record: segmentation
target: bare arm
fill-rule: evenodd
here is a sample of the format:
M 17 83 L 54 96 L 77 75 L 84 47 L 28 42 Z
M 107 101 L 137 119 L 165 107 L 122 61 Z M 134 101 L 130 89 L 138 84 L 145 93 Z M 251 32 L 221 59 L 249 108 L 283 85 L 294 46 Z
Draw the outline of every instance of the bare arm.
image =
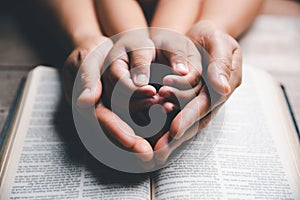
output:
M 99 1 L 95 1 L 97 8 L 100 23 L 107 35 L 110 36 L 125 31 L 138 28 L 147 28 L 147 23 L 142 10 L 140 6 L 137 1 L 133 0 L 103 0 Z
M 199 16 L 200 10 L 201 10 L 202 0 L 188 0 L 190 1 L 182 0 L 160 0 L 155 11 L 151 24 L 152 27 L 166 28 L 185 34 L 191 27 L 196 21 Z
M 197 96 L 190 101 L 176 116 L 171 123 L 169 133 L 160 138 L 154 149 L 157 150 L 162 149 L 157 159 L 164 162 L 173 150 L 172 148 L 161 148 L 167 146 L 171 138 L 177 139 L 172 146 L 179 146 L 185 141 L 189 139 L 207 125 L 207 123 L 218 109 L 230 96 L 241 83 L 242 71 L 242 55 L 240 47 L 238 43 L 234 38 L 239 37 L 250 25 L 258 13 L 263 0 L 205 0 L 200 17 L 195 24 L 187 34 L 196 44 L 203 47 L 208 54 L 208 65 L 206 66 L 206 71 L 202 76 L 206 83 Z M 193 130 L 193 126 L 195 129 L 191 135 L 189 130 Z
M 65 38 L 68 42 L 67 47 L 73 49 L 81 45 L 88 40 L 91 40 L 91 38 L 98 38 L 103 36 L 99 27 L 94 7 L 92 0 L 53 0 L 49 1 L 43 1 L 40 5 L 50 13 L 51 17 L 55 18 L 55 21 L 65 37 L 64 38 L 60 36 L 63 43 L 66 43 Z
M 230 35 L 235 38 L 239 37 L 250 25 L 255 18 L 259 11 L 264 1 L 262 0 L 221 0 L 223 1 L 217 0 L 206 0 L 204 3 L 203 11 L 198 21 L 206 20 L 210 21 L 217 26 L 217 27 Z

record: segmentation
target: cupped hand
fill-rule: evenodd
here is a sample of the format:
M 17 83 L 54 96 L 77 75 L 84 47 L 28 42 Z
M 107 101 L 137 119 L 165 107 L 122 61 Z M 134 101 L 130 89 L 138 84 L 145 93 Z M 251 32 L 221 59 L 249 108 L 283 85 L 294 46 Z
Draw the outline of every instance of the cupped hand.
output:
M 208 124 L 215 114 L 218 109 L 229 97 L 241 83 L 242 75 L 242 56 L 241 49 L 237 41 L 229 35 L 216 27 L 209 20 L 195 24 L 188 34 L 188 37 L 192 39 L 196 45 L 201 45 L 208 54 L 208 63 L 207 67 L 203 69 L 202 78 L 203 83 L 199 92 L 176 116 L 171 123 L 169 131 L 158 141 L 154 149 L 156 151 L 160 151 L 154 156 L 159 163 L 164 163 L 172 152 L 185 141 L 189 140 Z M 171 144 L 170 141 L 174 141 Z
M 195 95 L 199 93 L 201 87 L 202 63 L 201 55 L 200 54 L 196 47 L 190 39 L 184 35 L 174 31 L 166 29 L 151 28 L 151 39 L 153 40 L 156 50 L 156 62 L 167 65 L 172 69 L 173 73 L 171 74 L 167 74 L 163 79 L 163 86 L 159 90 L 159 95 L 165 100 L 164 106 L 166 111 L 170 112 L 170 111 L 183 108 L 185 104 L 195 97 Z
M 154 45 L 149 36 L 148 29 L 138 29 L 136 30 L 128 31 L 112 37 L 114 45 L 107 57 L 107 67 L 103 71 L 103 75 L 102 79 L 104 84 L 104 93 L 106 105 L 110 108 L 113 108 L 116 113 L 119 114 L 129 109 L 136 123 L 141 124 L 146 124 L 150 121 L 146 113 L 152 105 L 159 103 L 160 99 L 155 88 L 149 84 L 150 74 L 150 66 L 155 58 L 155 52 Z M 123 118 L 127 118 L 130 116 L 126 116 Z
M 101 96 L 102 92 L 102 85 L 100 79 L 100 70 L 103 65 L 105 58 L 112 46 L 111 40 L 105 37 L 94 37 L 86 40 L 74 49 L 71 53 L 66 60 L 62 69 L 62 79 L 66 98 L 69 104 L 74 103 L 81 107 L 87 107 L 94 106 L 96 102 L 98 102 Z M 78 79 L 80 87 L 76 88 L 75 87 L 77 96 L 72 102 L 72 94 L 75 81 L 77 74 L 80 78 Z
M 151 161 L 153 157 L 153 150 L 150 144 L 142 138 L 136 135 L 130 126 L 104 105 L 101 98 L 102 94 L 101 71 L 104 65 L 105 59 L 107 56 L 113 45 L 112 41 L 109 38 L 102 37 L 88 39 L 81 45 L 76 48 L 68 57 L 63 67 L 62 76 L 63 84 L 66 98 L 69 103 L 78 108 L 78 110 L 85 109 L 96 106 L 94 113 L 89 113 L 92 115 L 98 120 L 101 126 L 105 128 L 114 138 L 122 144 L 122 146 L 137 153 L 143 162 Z M 86 114 L 86 112 L 78 112 L 81 113 Z M 79 82 L 75 84 L 75 80 Z M 73 93 L 73 100 L 72 97 L 72 91 Z

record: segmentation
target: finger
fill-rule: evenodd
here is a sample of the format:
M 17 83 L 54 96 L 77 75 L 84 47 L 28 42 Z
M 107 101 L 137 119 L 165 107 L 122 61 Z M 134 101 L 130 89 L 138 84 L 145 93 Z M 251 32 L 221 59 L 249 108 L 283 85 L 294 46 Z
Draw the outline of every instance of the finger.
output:
M 172 102 L 179 102 L 181 106 L 185 105 L 187 102 L 196 97 L 199 93 L 202 87 L 202 83 L 197 84 L 194 88 L 186 90 L 180 90 L 176 88 L 168 86 L 164 86 L 161 88 L 160 89 L 158 94 L 166 99 L 171 101 Z
M 129 98 L 131 98 L 131 94 L 134 99 L 138 98 L 142 98 L 153 97 L 156 93 L 156 89 L 152 86 L 149 85 L 140 87 L 140 88 L 136 87 L 131 78 L 130 79 L 130 74 L 128 70 L 128 65 L 125 59 L 121 58 L 112 62 L 110 68 L 105 72 L 103 76 L 103 80 L 105 88 L 105 93 L 107 97 L 108 102 L 110 102 L 113 94 L 114 96 L 113 102 L 115 102 L 115 105 L 121 105 L 121 106 L 125 104 L 124 99 Z
M 146 85 L 146 86 L 139 87 L 134 93 L 134 95 L 133 93 L 134 98 L 141 98 L 154 97 L 152 96 L 156 95 L 156 91 L 155 87 L 150 85 Z
M 171 66 L 175 73 L 179 74 L 180 75 L 184 75 L 188 74 L 189 70 L 188 63 L 188 59 L 186 53 L 181 50 L 182 48 L 182 46 L 179 50 L 178 47 L 176 45 L 172 46 L 172 44 L 167 44 L 170 46 L 168 47 L 170 51 L 162 51 L 165 56 L 168 59 Z
M 171 86 L 177 88 L 181 90 L 185 90 L 193 88 L 194 86 L 198 84 L 201 79 L 201 74 L 197 72 L 190 72 L 188 75 L 184 76 L 172 75 L 168 75 L 163 78 L 163 84 L 169 86 Z
M 169 113 L 173 111 L 178 109 L 178 105 L 177 107 L 174 103 L 170 102 L 165 102 L 164 104 L 163 102 L 163 107 L 165 111 L 165 112 Z
M 144 139 L 136 135 L 132 129 L 123 121 L 115 114 L 101 103 L 96 106 L 96 110 L 95 110 L 97 118 L 101 126 L 110 134 L 115 138 L 126 148 L 130 149 L 134 152 L 137 153 L 140 158 L 144 161 L 150 161 L 153 157 L 153 151 L 151 145 Z
M 157 165 L 161 165 L 165 164 L 168 158 L 172 151 L 176 148 L 179 143 L 177 142 L 176 144 L 170 135 L 168 131 L 167 133 L 162 136 L 157 142 L 154 148 L 154 155 L 155 161 Z
M 113 105 L 115 109 L 127 109 L 129 108 L 131 112 L 137 112 L 148 108 L 155 104 L 161 103 L 160 102 L 160 98 L 156 93 L 155 89 L 151 86 L 142 86 L 146 88 L 144 88 L 135 92 L 131 95 L 131 93 L 124 93 L 123 94 L 124 90 L 117 90 L 119 91 L 114 90 L 114 96 L 108 96 L 108 102 L 105 103 L 113 102 Z M 110 90 L 110 86 L 108 86 L 104 84 L 106 87 L 105 91 Z M 124 96 L 127 95 L 129 96 Z
M 161 137 L 157 142 L 154 148 L 155 156 L 156 163 L 161 165 L 165 163 L 166 163 L 170 155 L 180 146 L 185 142 L 189 140 L 199 133 L 203 129 L 207 126 L 213 117 L 213 113 L 210 113 L 198 122 L 194 123 L 194 125 L 185 132 L 183 137 L 182 137 L 178 140 L 172 140 L 172 137 L 171 137 L 169 132 Z
M 106 78 L 108 78 L 113 85 L 114 87 L 118 82 L 122 83 L 120 84 L 129 90 L 123 91 L 121 91 L 125 93 L 132 92 L 137 88 L 132 81 L 129 71 L 128 64 L 123 58 L 121 58 L 112 62 L 108 70 L 109 73 L 108 74 Z
M 187 48 L 186 52 L 181 52 L 182 55 L 178 54 L 179 50 L 173 50 L 178 53 L 169 53 L 165 51 L 164 51 L 167 56 L 170 60 L 171 66 L 175 72 L 182 76 L 174 75 L 169 75 L 165 77 L 164 76 L 163 83 L 166 85 L 172 86 L 177 88 L 180 89 L 185 89 L 190 88 L 194 86 L 199 82 L 202 72 L 201 56 L 196 47 L 192 46 L 194 47 L 187 47 Z M 184 70 L 180 68 L 185 68 L 185 70 Z M 193 45 L 192 43 L 188 46 Z
M 214 43 L 210 53 L 209 66 L 208 64 L 207 75 L 208 79 L 215 91 L 216 91 L 220 94 L 226 95 L 230 93 L 233 88 L 232 89 L 229 82 L 233 69 L 233 55 L 234 53 L 241 56 L 239 46 L 233 38 L 232 41 L 226 41 L 223 43 Z
M 189 129 L 195 122 L 199 120 L 208 114 L 210 110 L 211 100 L 208 93 L 206 88 L 202 88 L 202 89 L 197 97 L 196 97 L 185 106 L 177 115 L 172 122 L 170 128 L 170 134 L 172 138 L 178 139 L 183 135 L 185 131 Z
M 152 97 L 146 98 L 134 99 L 131 101 L 130 102 L 130 111 L 135 113 L 136 112 L 140 112 L 144 110 L 148 109 L 152 106 L 156 104 L 158 104 L 159 100 L 159 98 L 158 96 L 154 96 Z
M 84 59 L 82 63 L 78 72 L 82 83 L 82 92 L 79 96 L 77 100 L 77 105 L 82 108 L 91 106 L 95 104 L 100 98 L 102 90 L 102 87 L 100 79 L 100 71 L 103 65 L 106 56 L 109 50 L 112 46 L 111 40 L 106 40 L 108 41 L 103 43 L 99 46 L 86 55 L 84 55 L 88 52 L 82 51 L 75 52 L 77 53 L 76 59 Z
M 242 52 L 240 48 L 237 48 L 234 52 L 232 58 L 232 72 L 231 76 L 229 80 L 229 85 L 230 83 L 231 88 L 235 89 L 236 88 L 241 84 L 242 80 Z
M 138 49 L 140 50 L 135 50 L 131 52 L 130 53 L 130 57 L 131 75 L 132 79 L 136 86 L 143 86 L 148 84 L 149 83 L 150 75 L 150 66 L 154 58 L 154 54 L 155 54 L 153 49 Z

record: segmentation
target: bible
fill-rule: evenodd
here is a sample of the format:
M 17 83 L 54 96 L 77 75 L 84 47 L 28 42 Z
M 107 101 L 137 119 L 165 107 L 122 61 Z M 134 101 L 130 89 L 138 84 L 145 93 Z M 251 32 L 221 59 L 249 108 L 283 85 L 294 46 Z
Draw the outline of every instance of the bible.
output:
M 93 158 L 82 145 L 73 124 L 71 109 L 64 101 L 60 78 L 58 70 L 49 67 L 39 66 L 32 70 L 28 76 L 1 149 L 0 194 L 0 199 L 134 199 L 266 199 L 300 199 L 300 148 L 298 135 L 286 100 L 279 83 L 273 80 L 269 74 L 253 67 L 245 66 L 242 85 L 235 91 L 206 129 L 200 131 L 188 144 L 180 157 L 172 159 L 169 164 L 157 171 L 145 174 L 132 174 L 119 172 L 108 167 Z M 221 119 L 218 114 L 223 112 Z

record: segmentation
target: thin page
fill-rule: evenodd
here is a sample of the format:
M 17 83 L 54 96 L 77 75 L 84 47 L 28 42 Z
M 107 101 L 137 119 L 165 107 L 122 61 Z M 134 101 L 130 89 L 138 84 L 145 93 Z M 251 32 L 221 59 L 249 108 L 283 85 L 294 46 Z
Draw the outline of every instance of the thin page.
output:
M 33 71 L 29 79 L 30 85 L 27 84 L 28 92 L 24 100 L 19 123 L 16 129 L 17 133 L 13 147 L 0 190 L 0 199 L 134 199 L 139 200 L 150 199 L 150 181 L 148 176 L 129 175 L 112 170 L 102 165 L 91 157 L 82 145 L 73 126 L 72 115 L 69 108 L 62 100 L 62 94 L 58 71 L 52 69 L 43 67 L 39 67 Z
M 300 199 L 300 180 L 299 169 L 300 163 L 298 158 L 300 154 L 299 143 L 288 112 L 278 86 L 268 75 L 258 70 L 246 68 L 242 85 L 231 97 L 207 129 L 203 130 L 187 147 L 182 156 L 158 173 L 153 179 L 155 199 Z M 213 147 L 212 141 L 217 142 Z M 224 122 L 221 121 L 224 115 Z M 211 137 L 205 136 L 214 135 Z M 205 146 L 210 146 L 210 149 Z

